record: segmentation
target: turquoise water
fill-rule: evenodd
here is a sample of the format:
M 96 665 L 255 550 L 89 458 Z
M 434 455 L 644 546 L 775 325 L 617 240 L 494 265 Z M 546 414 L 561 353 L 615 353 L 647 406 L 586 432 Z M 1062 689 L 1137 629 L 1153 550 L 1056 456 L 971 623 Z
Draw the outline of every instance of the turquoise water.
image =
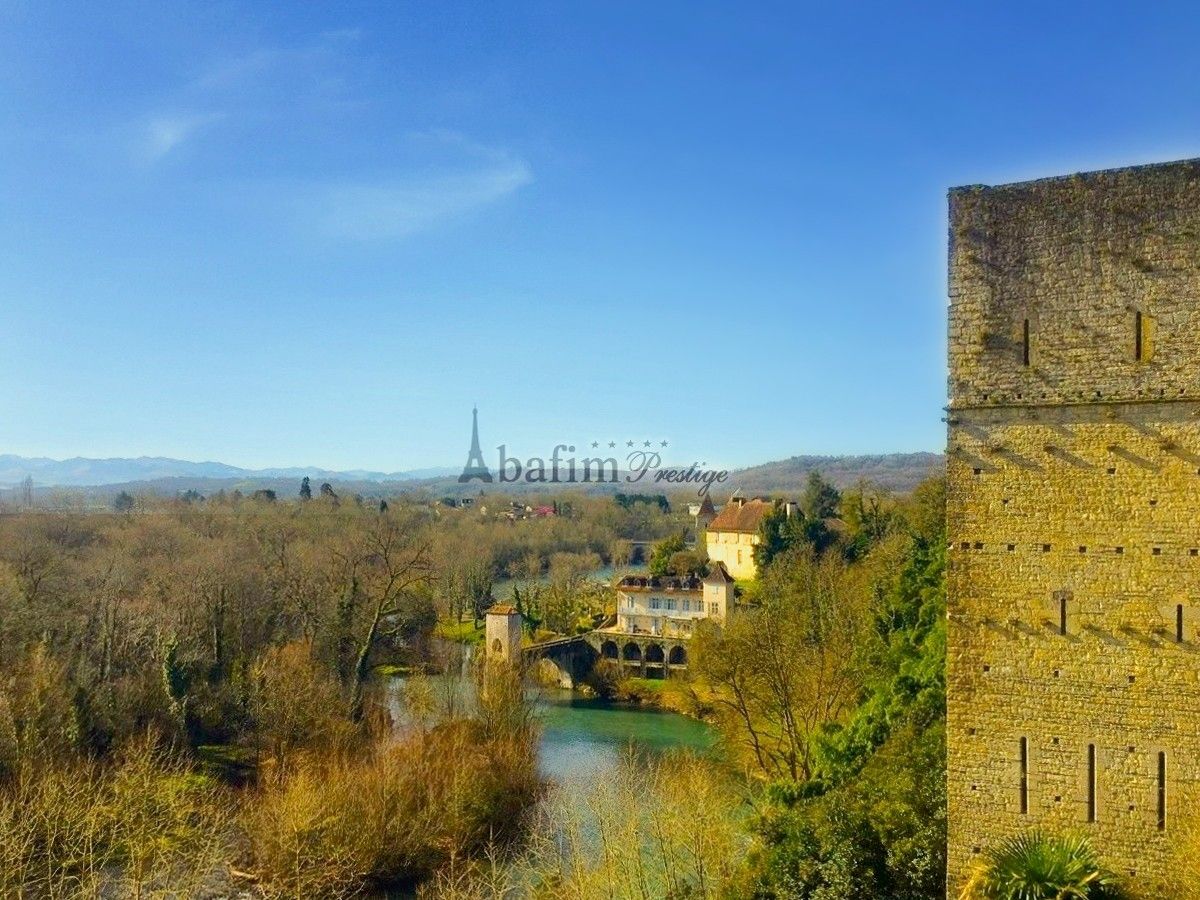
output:
M 632 748 L 635 752 L 658 753 L 681 748 L 703 752 L 711 749 L 716 741 L 712 730 L 703 723 L 675 713 L 586 699 L 562 691 L 540 693 L 537 705 L 543 728 L 540 756 L 540 767 L 544 775 L 555 780 L 568 780 L 601 775 L 614 769 L 621 754 Z
M 654 755 L 677 749 L 707 752 L 715 746 L 715 733 L 703 723 L 675 713 L 584 698 L 563 690 L 537 690 L 533 695 L 542 730 L 538 767 L 543 776 L 564 787 L 602 783 L 616 771 L 623 754 Z M 459 709 L 470 704 L 472 691 L 469 679 L 434 678 L 435 690 L 443 702 L 453 702 Z M 389 693 L 391 712 L 398 723 L 405 721 L 404 678 L 395 678 Z M 377 896 L 379 900 L 411 900 L 416 895 L 410 888 L 393 890 Z
M 542 730 L 539 764 L 543 776 L 558 781 L 594 777 L 615 769 L 620 755 L 632 749 L 636 753 L 659 754 L 675 748 L 706 752 L 715 745 L 715 734 L 706 724 L 679 714 L 638 706 L 584 698 L 564 690 L 542 689 L 532 693 Z M 433 703 L 440 709 L 454 708 L 466 712 L 473 704 L 473 685 L 469 678 L 434 677 L 429 680 Z M 406 678 L 393 679 L 389 695 L 389 705 L 394 720 L 402 726 L 408 719 L 405 698 Z

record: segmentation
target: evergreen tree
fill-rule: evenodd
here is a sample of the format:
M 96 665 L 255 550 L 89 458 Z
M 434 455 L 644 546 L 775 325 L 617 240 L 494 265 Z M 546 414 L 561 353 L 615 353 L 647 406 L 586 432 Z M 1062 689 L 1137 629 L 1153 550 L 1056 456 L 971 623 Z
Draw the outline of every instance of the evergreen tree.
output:
M 312 496 L 310 481 L 309 477 L 305 476 L 302 480 L 299 494 L 301 501 L 307 501 L 311 500 Z
M 807 485 L 801 499 L 800 505 L 806 519 L 811 521 L 837 517 L 842 495 L 832 484 L 824 479 L 816 470 L 809 474 Z

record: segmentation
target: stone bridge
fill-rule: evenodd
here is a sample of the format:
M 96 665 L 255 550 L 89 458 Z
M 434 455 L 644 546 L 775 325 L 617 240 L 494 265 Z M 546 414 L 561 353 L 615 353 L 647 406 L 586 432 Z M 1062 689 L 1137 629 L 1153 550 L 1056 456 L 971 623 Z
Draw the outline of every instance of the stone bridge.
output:
M 664 678 L 675 672 L 686 671 L 688 662 L 687 639 L 667 637 L 643 633 L 625 633 L 608 630 L 597 630 L 581 635 L 557 639 L 527 646 L 521 649 L 526 664 L 533 664 L 540 660 L 547 660 L 554 664 L 559 685 L 571 689 L 588 675 L 598 660 L 608 659 L 618 663 L 624 673 L 640 677 Z

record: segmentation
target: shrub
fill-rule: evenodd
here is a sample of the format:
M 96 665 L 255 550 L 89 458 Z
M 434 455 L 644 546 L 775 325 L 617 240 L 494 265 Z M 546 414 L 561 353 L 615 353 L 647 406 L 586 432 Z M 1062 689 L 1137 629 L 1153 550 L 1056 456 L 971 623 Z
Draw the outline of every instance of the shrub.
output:
M 960 900 L 1107 900 L 1121 897 L 1114 875 L 1103 868 L 1088 839 L 1080 835 L 1050 836 L 1038 830 L 1032 830 L 1007 838 L 986 853 L 961 894 Z
M 585 779 L 568 783 L 541 807 L 529 843 L 515 859 L 492 847 L 474 860 L 452 860 L 417 895 L 425 900 L 488 900 L 535 897 L 587 900 L 594 898 L 689 898 L 703 900 L 742 895 L 728 893 L 746 842 L 740 826 L 741 800 L 726 772 L 703 758 L 684 753 L 648 758 L 629 752 L 622 757 L 616 771 L 595 782 Z
M 608 659 L 599 659 L 595 664 L 584 682 L 595 692 L 597 697 L 607 700 L 612 698 L 619 692 L 623 675 L 620 664 L 616 660 Z
M 350 747 L 357 731 L 347 718 L 347 702 L 336 680 L 319 665 L 308 642 L 297 641 L 269 651 L 254 669 L 251 708 L 257 727 L 256 735 L 259 745 L 277 771 L 286 767 L 293 753 L 300 747 L 337 749 Z
M 495 672 L 483 684 L 478 717 L 415 731 L 399 742 L 383 741 L 350 753 L 334 749 L 298 754 L 284 777 L 264 787 L 247 810 L 244 826 L 267 893 L 283 897 L 341 897 L 355 894 L 368 884 L 387 884 L 422 878 L 455 857 L 514 834 L 541 789 L 536 770 L 536 735 L 528 705 L 520 695 L 517 680 Z
M 820 782 L 782 782 L 768 793 L 772 800 L 755 824 L 757 839 L 750 857 L 743 894 L 754 897 L 827 898 L 887 897 L 891 900 L 924 900 L 945 895 L 946 831 L 943 727 L 939 726 L 920 731 L 910 727 L 898 732 L 876 752 L 858 776 L 822 794 Z
M 28 767 L 0 793 L 0 895 L 63 897 L 88 896 L 141 896 L 157 892 L 190 897 L 215 877 L 229 849 L 230 832 L 225 793 L 189 769 L 181 759 L 156 747 L 147 736 L 127 747 L 111 769 L 80 760 L 49 767 Z

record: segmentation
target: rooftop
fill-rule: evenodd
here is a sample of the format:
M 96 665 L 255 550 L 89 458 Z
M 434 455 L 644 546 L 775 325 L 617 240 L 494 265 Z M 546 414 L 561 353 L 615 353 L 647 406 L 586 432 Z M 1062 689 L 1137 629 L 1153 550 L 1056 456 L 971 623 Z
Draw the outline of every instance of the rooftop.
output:
M 708 526 L 708 531 L 718 531 L 748 533 L 756 533 L 764 516 L 774 508 L 774 503 L 758 498 L 754 498 L 739 505 L 736 501 L 728 503 Z
M 654 590 L 667 591 L 700 592 L 702 588 L 702 580 L 695 576 L 646 576 L 628 575 L 621 579 L 617 586 L 619 590 L 650 591 Z

